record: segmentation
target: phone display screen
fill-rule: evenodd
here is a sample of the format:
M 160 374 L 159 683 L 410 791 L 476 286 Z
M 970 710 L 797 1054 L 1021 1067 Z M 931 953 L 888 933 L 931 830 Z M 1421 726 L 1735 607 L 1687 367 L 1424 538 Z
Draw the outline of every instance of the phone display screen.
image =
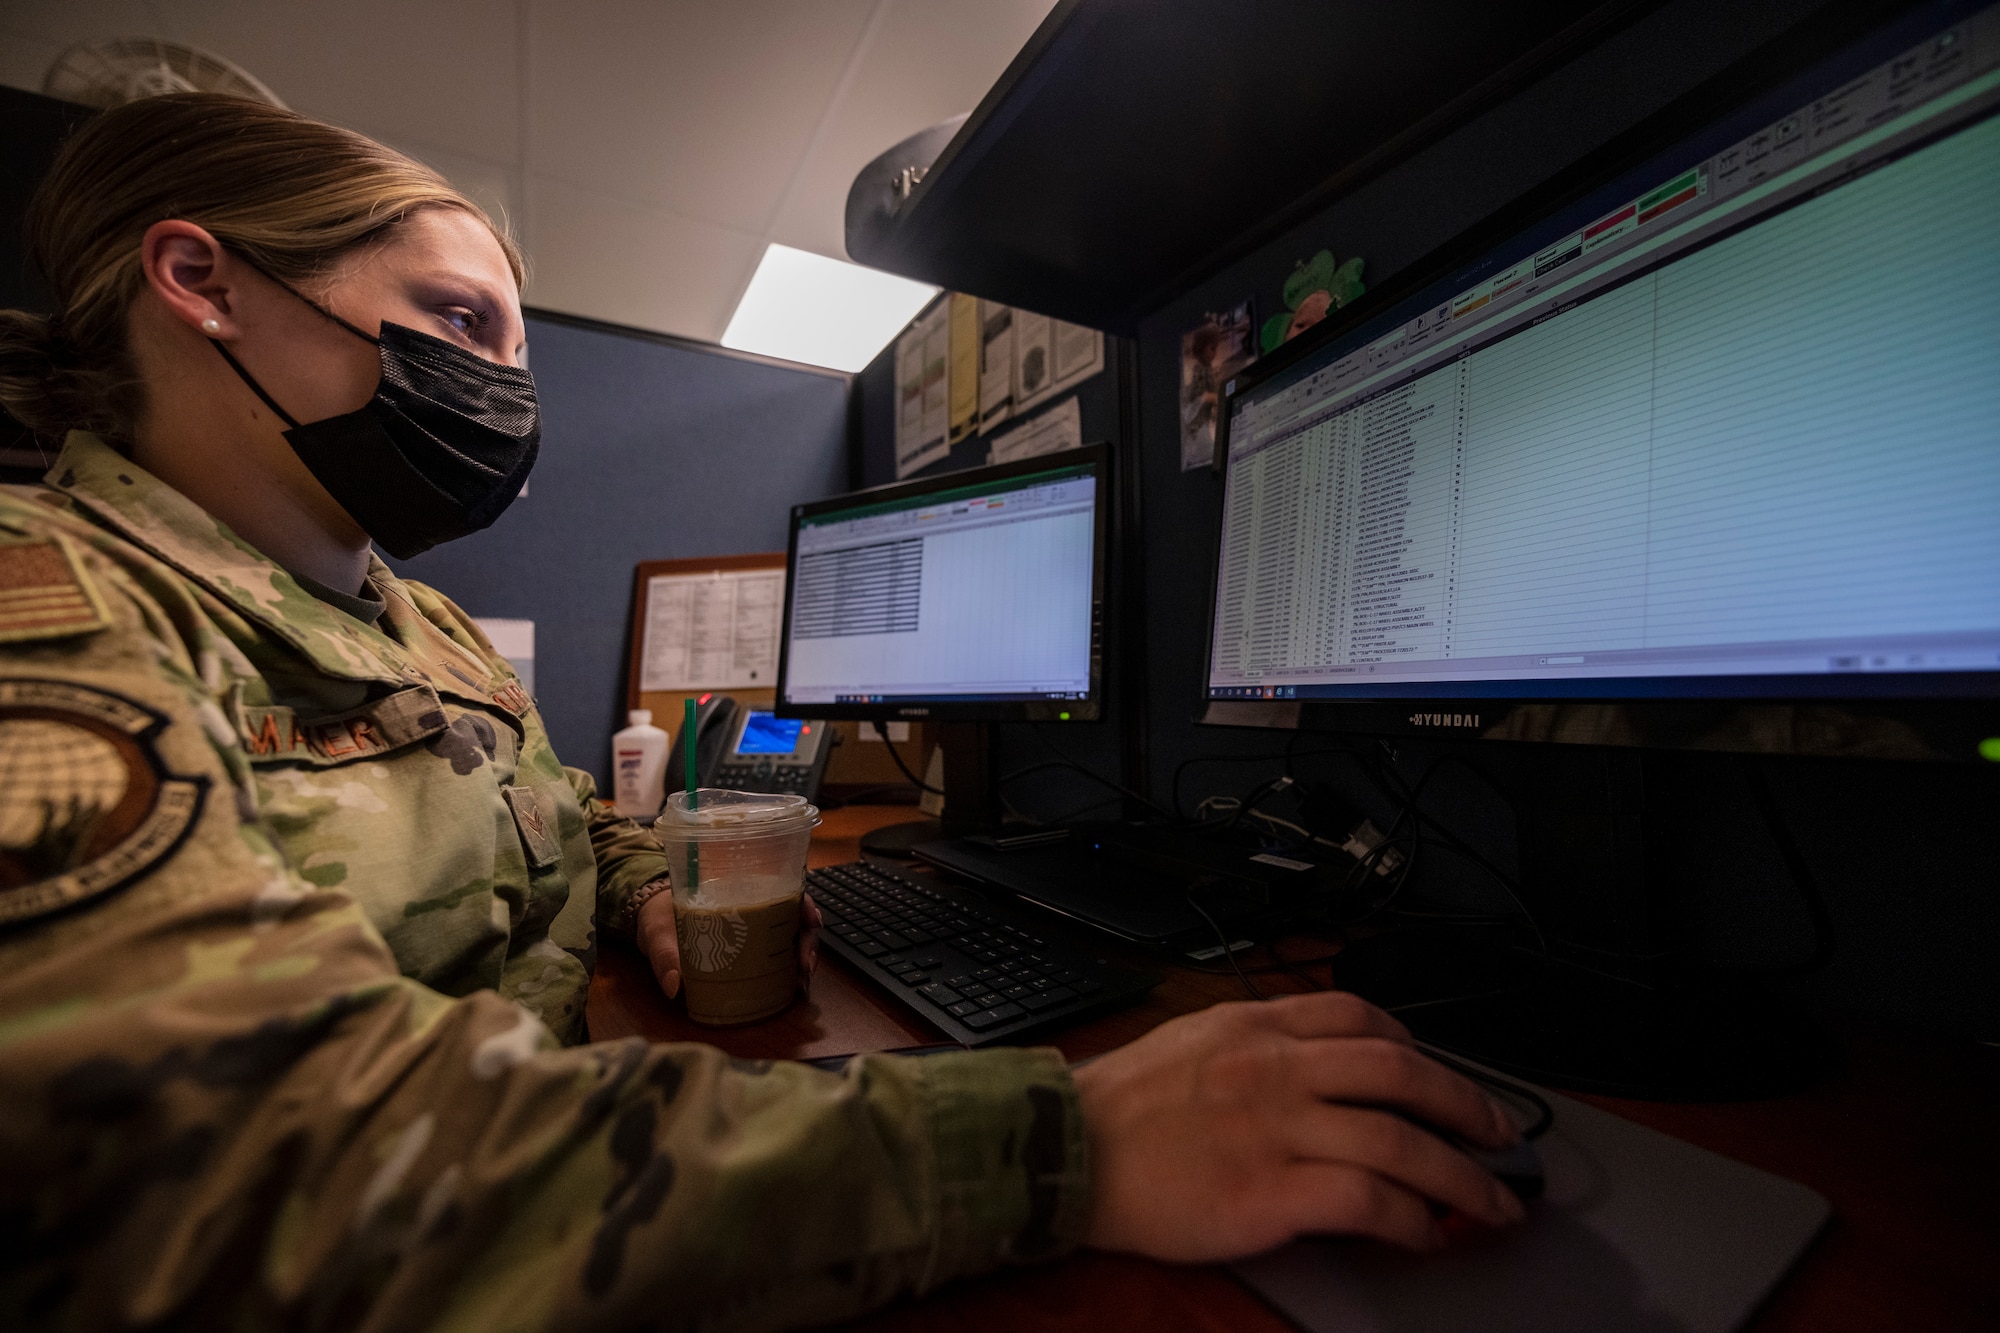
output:
M 743 756 L 764 755 L 791 755 L 798 749 L 798 742 L 808 724 L 802 720 L 777 718 L 770 712 L 753 710 L 748 713 L 735 753 Z

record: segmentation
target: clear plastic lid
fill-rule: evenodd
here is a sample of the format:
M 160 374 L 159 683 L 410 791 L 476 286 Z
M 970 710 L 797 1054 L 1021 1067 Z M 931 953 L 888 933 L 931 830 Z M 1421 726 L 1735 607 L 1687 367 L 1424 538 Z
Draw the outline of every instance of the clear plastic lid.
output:
M 659 838 L 698 842 L 766 837 L 808 830 L 819 824 L 819 810 L 799 795 L 702 788 L 694 792 L 672 792 L 654 826 Z

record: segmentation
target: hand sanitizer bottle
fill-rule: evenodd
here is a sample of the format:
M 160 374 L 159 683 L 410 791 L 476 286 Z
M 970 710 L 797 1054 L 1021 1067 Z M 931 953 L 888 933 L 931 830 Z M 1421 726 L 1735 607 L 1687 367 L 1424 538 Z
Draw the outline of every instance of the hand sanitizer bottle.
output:
M 651 710 L 638 709 L 628 712 L 628 726 L 613 736 L 614 762 L 614 800 L 620 812 L 643 822 L 649 822 L 659 814 L 664 799 L 665 773 L 669 743 L 668 733 L 652 725 Z

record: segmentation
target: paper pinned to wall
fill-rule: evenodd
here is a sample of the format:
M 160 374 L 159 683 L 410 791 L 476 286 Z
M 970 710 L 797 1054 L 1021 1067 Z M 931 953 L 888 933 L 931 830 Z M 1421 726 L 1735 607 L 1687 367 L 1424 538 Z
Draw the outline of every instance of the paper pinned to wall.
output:
M 1101 331 L 1057 320 L 1053 322 L 1054 389 L 1059 392 L 1099 372 L 1104 367 L 1104 337 Z
M 763 688 L 775 686 L 785 579 L 784 570 L 755 569 L 657 576 L 648 579 L 639 689 L 643 692 Z
M 1015 397 L 1012 410 L 1017 415 L 1092 376 L 1105 368 L 1104 336 L 1100 331 L 1024 311 L 1015 311 Z
M 900 475 L 903 456 L 918 449 L 922 428 L 922 354 L 923 340 L 913 326 L 899 336 L 896 346 L 895 372 L 897 401 L 894 436 L 894 450 Z
M 1049 397 L 1053 391 L 1053 321 L 1049 317 L 1017 308 L 1014 315 L 1015 394 L 1012 412 L 1017 415 Z
M 1012 412 L 1014 395 L 1014 311 L 1006 305 L 982 300 L 979 305 L 980 331 L 979 399 L 980 411 L 980 431 L 984 433 L 1006 420 Z
M 949 441 L 954 444 L 976 433 L 980 420 L 980 357 L 981 345 L 978 298 L 954 292 L 948 297 L 949 397 Z
M 1072 396 L 1033 418 L 994 437 L 991 442 L 989 462 L 995 464 L 1082 447 L 1080 408 L 1077 398 Z
M 949 411 L 950 301 L 941 299 L 898 338 L 896 356 L 898 399 L 895 439 L 896 476 L 900 479 L 946 456 L 949 450 Z

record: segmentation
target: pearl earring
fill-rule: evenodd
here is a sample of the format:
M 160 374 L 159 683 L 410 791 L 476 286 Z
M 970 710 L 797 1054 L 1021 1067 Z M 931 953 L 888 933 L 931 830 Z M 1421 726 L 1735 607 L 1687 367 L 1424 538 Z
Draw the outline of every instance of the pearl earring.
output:
M 200 326 L 203 332 L 211 336 L 219 336 L 221 329 L 219 321 L 213 317 L 209 317 L 202 320 Z

